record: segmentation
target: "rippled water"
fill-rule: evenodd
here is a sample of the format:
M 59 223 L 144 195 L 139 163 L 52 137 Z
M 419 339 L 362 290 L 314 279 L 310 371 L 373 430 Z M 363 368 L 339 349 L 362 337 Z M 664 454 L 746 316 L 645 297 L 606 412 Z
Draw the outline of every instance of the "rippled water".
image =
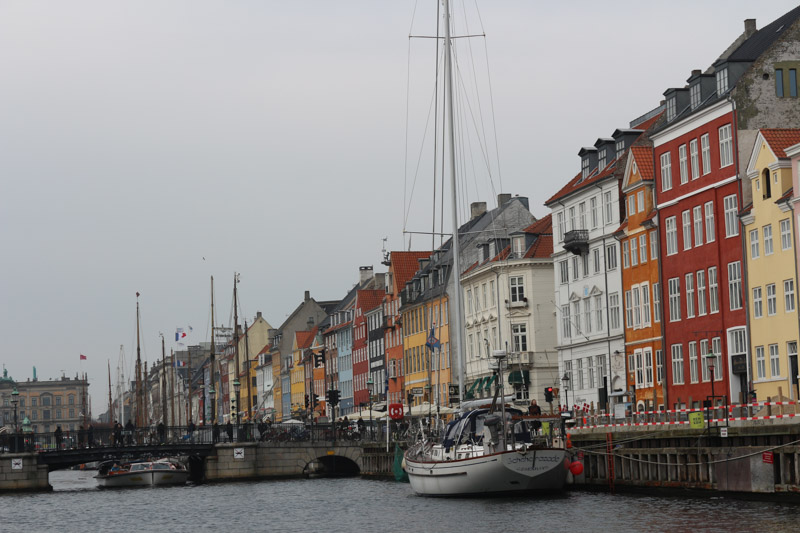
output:
M 305 532 L 374 531 L 433 532 L 609 532 L 794 532 L 800 530 L 800 504 L 742 500 L 725 497 L 660 497 L 575 491 L 551 498 L 433 499 L 416 496 L 408 484 L 359 478 L 264 481 L 131 489 L 97 489 L 92 478 L 94 472 L 60 471 L 49 476 L 55 492 L 0 495 L 0 530 L 27 532 L 161 531 L 174 532 L 217 531 L 243 533 L 254 531 Z

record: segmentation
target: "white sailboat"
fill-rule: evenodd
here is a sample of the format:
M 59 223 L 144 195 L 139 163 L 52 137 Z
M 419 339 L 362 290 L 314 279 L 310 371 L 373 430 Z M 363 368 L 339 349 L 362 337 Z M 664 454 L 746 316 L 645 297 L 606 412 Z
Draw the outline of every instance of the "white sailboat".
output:
M 499 391 L 490 407 L 463 411 L 459 417 L 449 423 L 440 442 L 421 441 L 404 453 L 404 466 L 413 490 L 419 494 L 431 496 L 450 496 L 507 493 L 530 491 L 553 492 L 564 488 L 570 463 L 564 442 L 561 436 L 560 417 L 524 417 L 522 411 L 505 408 L 503 390 L 503 370 L 506 363 L 506 352 L 497 350 L 494 355 L 497 366 Z M 453 74 L 449 0 L 443 0 L 444 24 L 445 67 L 447 131 L 453 237 L 452 241 L 455 282 L 455 290 L 452 297 L 455 312 L 453 313 L 454 349 L 458 356 L 459 392 L 462 407 L 464 386 L 463 325 L 461 321 L 461 286 L 459 277 L 461 272 L 458 231 L 455 148 L 455 137 L 453 121 Z

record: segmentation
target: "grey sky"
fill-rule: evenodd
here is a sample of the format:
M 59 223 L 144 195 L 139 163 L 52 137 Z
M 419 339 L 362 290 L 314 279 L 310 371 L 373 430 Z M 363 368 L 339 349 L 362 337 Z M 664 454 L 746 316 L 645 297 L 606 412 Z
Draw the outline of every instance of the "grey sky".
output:
M 151 363 L 160 356 L 159 330 L 171 340 L 176 327 L 194 326 L 193 343 L 209 337 L 209 276 L 216 276 L 217 321 L 230 324 L 233 271 L 241 272 L 242 315 L 251 318 L 259 310 L 276 327 L 301 300 L 305 289 L 318 299 L 340 298 L 356 281 L 358 265 L 379 265 L 382 237 L 389 236 L 389 249 L 402 249 L 408 38 L 415 1 L 237 1 L 0 1 L 0 310 L 0 332 L 6 345 L 1 361 L 17 381 L 30 378 L 34 364 L 42 380 L 78 372 L 80 353 L 86 354 L 95 416 L 106 409 L 106 360 L 114 373 L 121 344 L 130 362 L 134 357 L 135 292 L 141 292 L 143 353 Z M 744 18 L 756 18 L 760 28 L 796 5 L 794 1 L 697 1 L 651 2 L 533 2 L 495 0 L 479 4 L 486 33 L 504 192 L 529 196 L 534 215 L 545 215 L 543 201 L 579 170 L 577 151 L 657 105 L 665 88 L 683 85 L 693 68 L 706 68 L 742 30 Z M 412 83 L 425 84 L 427 51 L 414 43 Z M 413 33 L 431 31 L 431 1 L 419 2 Z M 429 230 L 429 206 L 413 210 L 409 229 Z M 424 111 L 411 109 L 411 125 L 419 130 Z M 415 200 L 424 205 L 427 182 L 417 189 Z M 494 201 L 487 191 L 468 200 Z M 413 248 L 426 248 L 429 241 L 418 239 Z

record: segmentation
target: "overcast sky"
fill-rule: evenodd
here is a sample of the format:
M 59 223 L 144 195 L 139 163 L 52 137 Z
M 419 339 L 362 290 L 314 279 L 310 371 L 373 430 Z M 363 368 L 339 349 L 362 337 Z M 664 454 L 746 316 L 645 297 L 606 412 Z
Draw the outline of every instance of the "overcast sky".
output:
M 244 1 L 0 1 L 0 332 L 5 346 L 0 360 L 14 379 L 25 381 L 35 365 L 41 380 L 88 371 L 95 416 L 106 410 L 107 360 L 115 374 L 122 344 L 129 365 L 135 357 L 135 292 L 141 293 L 143 355 L 150 363 L 160 357 L 160 331 L 172 342 L 176 327 L 193 326 L 192 343 L 209 339 L 209 277 L 216 276 L 217 323 L 231 324 L 232 274 L 241 272 L 241 316 L 251 319 L 258 310 L 277 328 L 308 291 L 318 300 L 339 299 L 356 283 L 359 265 L 380 266 L 382 239 L 388 237 L 388 249 L 402 249 L 406 203 L 412 204 L 407 229 L 430 230 L 429 175 L 420 175 L 414 198 L 408 202 L 409 169 L 417 164 L 405 142 L 424 129 L 432 49 L 407 37 L 433 31 L 432 0 Z M 486 37 L 473 46 L 487 50 L 503 191 L 476 188 L 467 200 L 492 202 L 495 191 L 528 196 L 535 216 L 547 214 L 542 202 L 579 171 L 578 150 L 658 105 L 665 88 L 683 85 L 694 68 L 706 69 L 742 31 L 744 18 L 756 18 L 759 28 L 794 7 L 795 1 L 640 2 L 554 2 L 494 0 L 478 4 Z M 412 248 L 426 249 L 430 239 L 414 238 Z

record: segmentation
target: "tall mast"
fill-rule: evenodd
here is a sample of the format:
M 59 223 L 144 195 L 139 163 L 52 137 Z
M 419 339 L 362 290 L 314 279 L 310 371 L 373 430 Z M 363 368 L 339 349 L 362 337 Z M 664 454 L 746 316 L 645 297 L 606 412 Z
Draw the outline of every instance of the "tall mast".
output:
M 107 360 L 108 368 L 108 390 L 109 412 L 109 423 L 113 423 L 114 419 L 114 414 L 112 392 L 111 378 L 110 367 L 110 360 Z
M 244 324 L 245 345 L 246 369 L 247 375 L 246 375 L 248 402 L 247 401 L 248 409 L 248 420 L 252 419 L 253 412 L 251 384 L 250 371 L 250 366 L 251 364 L 249 350 L 249 341 L 247 321 L 245 319 Z
M 192 414 L 192 410 L 191 406 L 192 402 L 192 359 L 191 350 L 187 348 L 188 355 L 187 370 L 187 381 L 188 385 L 187 402 L 187 425 L 192 422 L 193 417 Z
M 238 313 L 237 300 L 237 284 L 239 275 L 234 272 L 234 355 L 234 384 L 237 380 L 240 372 L 238 343 L 239 343 Z M 234 386 L 236 405 L 236 413 L 231 413 L 231 416 L 235 414 L 237 425 L 239 421 L 239 412 L 241 408 L 239 396 L 239 391 Z
M 209 398 L 211 402 L 211 410 L 210 415 L 212 424 L 216 423 L 216 400 L 214 394 L 210 393 L 215 390 L 214 382 L 215 380 L 215 335 L 214 312 L 214 279 L 211 275 L 211 345 L 209 371 L 209 381 L 211 389 L 209 392 Z
M 163 333 L 161 336 L 162 342 L 162 367 L 160 387 L 161 389 L 161 401 L 162 421 L 165 426 L 169 426 L 167 406 L 167 392 L 166 387 L 167 371 L 165 353 L 165 341 Z M 173 424 L 174 422 L 174 415 L 173 417 Z
M 453 100 L 452 49 L 451 37 L 449 0 L 444 0 L 445 34 L 445 77 L 447 101 L 446 110 L 448 129 L 448 136 L 451 194 L 453 261 L 454 268 L 453 272 L 455 289 L 453 293 L 453 324 L 456 335 L 450 337 L 455 340 L 454 350 L 457 357 L 458 367 L 459 403 L 463 403 L 464 395 L 464 360 L 462 350 L 462 339 L 463 335 L 462 326 L 461 291 L 460 275 L 461 271 L 458 227 L 456 176 L 455 141 L 454 129 Z
M 172 411 L 173 425 L 180 425 L 179 404 L 176 397 L 177 393 L 177 382 L 176 373 L 177 375 L 176 356 L 175 351 L 171 348 L 171 376 L 169 380 L 171 392 L 170 399 L 170 407 Z
M 136 412 L 135 417 L 137 428 L 142 426 L 143 405 L 142 384 L 141 352 L 140 347 L 140 335 L 139 331 L 140 323 L 139 302 L 138 299 L 140 294 L 137 291 L 136 296 L 137 300 L 136 305 L 136 328 L 137 350 L 135 384 L 136 389 L 135 390 Z

